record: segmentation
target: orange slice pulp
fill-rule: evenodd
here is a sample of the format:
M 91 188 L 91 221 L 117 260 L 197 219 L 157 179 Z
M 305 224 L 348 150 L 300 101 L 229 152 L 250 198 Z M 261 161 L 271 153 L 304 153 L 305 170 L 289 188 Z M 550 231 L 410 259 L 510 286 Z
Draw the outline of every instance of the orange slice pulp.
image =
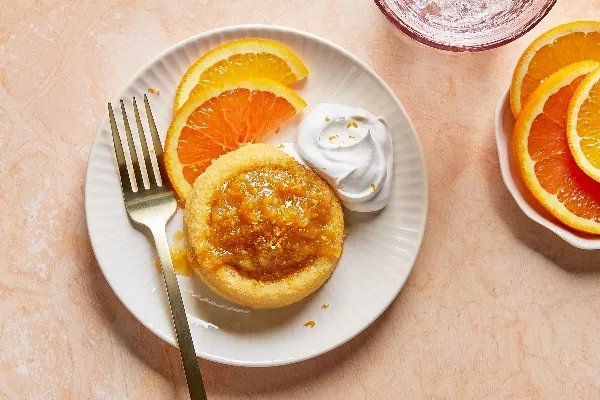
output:
M 589 176 L 600 182 L 600 68 L 588 75 L 578 87 L 569 105 L 567 120 L 567 135 L 571 152 L 580 168 Z
M 305 107 L 306 103 L 293 91 L 280 83 L 265 78 L 254 78 L 229 81 L 220 85 L 211 87 L 190 98 L 176 114 L 168 130 L 165 145 L 165 166 L 170 179 L 180 197 L 185 200 L 195 180 L 211 163 L 214 159 L 247 143 L 256 142 L 268 133 L 276 130 L 280 125 Z
M 591 233 L 600 234 L 600 183 L 586 175 L 578 166 L 569 148 L 566 131 L 566 121 L 568 106 L 578 86 L 587 75 L 599 67 L 600 63 L 591 60 L 570 65 L 553 74 L 547 79 L 533 92 L 518 118 L 515 126 L 513 140 L 518 163 L 525 183 L 536 199 L 553 215 L 567 225 L 575 229 Z
M 600 61 L 600 22 L 590 21 L 578 21 L 555 27 L 542 35 L 529 45 L 520 58 L 513 74 L 510 92 L 511 107 L 514 115 L 518 116 L 528 99 L 541 83 L 546 78 L 563 67 L 576 62 L 588 60 L 595 60 Z
M 209 51 L 196 61 L 188 70 L 179 84 L 174 103 L 174 112 L 181 108 L 188 98 L 192 97 L 211 86 L 216 85 L 221 85 L 225 82 L 232 79 L 247 79 L 257 77 L 267 78 L 281 83 L 285 85 L 289 85 L 308 76 L 308 70 L 298 57 L 284 46 L 272 40 L 252 38 L 231 41 L 221 45 Z

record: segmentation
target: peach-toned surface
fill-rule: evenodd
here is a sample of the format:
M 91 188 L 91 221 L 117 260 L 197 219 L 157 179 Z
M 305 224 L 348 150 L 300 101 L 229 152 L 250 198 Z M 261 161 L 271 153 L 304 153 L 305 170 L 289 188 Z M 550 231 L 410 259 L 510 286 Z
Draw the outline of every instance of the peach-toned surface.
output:
M 561 1 L 532 33 L 500 49 L 478 54 L 449 54 L 423 47 L 397 34 L 370 0 L 267 0 L 215 2 L 191 0 L 178 6 L 169 1 L 140 2 L 90 1 L 2 2 L 0 17 L 0 172 L 2 177 L 0 227 L 0 399 L 184 399 L 187 395 L 178 352 L 145 329 L 119 302 L 106 283 L 94 259 L 87 236 L 84 217 L 83 186 L 86 162 L 94 132 L 106 109 L 106 103 L 141 65 L 161 50 L 197 32 L 230 24 L 269 23 L 301 28 L 337 42 L 370 64 L 397 93 L 413 119 L 427 158 L 430 183 L 430 215 L 423 250 L 403 292 L 377 322 L 351 342 L 323 356 L 295 365 L 266 369 L 247 369 L 200 361 L 210 399 L 245 399 L 552 398 L 600 398 L 600 253 L 579 251 L 524 217 L 501 182 L 492 129 L 494 105 L 509 83 L 511 71 L 521 51 L 537 34 L 557 23 L 600 16 L 600 0 Z

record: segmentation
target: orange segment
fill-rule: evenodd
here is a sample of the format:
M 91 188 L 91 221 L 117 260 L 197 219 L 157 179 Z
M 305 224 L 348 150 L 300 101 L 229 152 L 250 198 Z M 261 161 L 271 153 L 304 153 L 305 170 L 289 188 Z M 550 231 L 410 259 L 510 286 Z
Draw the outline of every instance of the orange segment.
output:
M 308 76 L 308 71 L 304 65 L 290 50 L 278 43 L 270 40 L 250 38 L 231 41 L 217 47 L 208 52 L 195 62 L 188 70 L 179 84 L 174 103 L 175 112 L 183 105 L 188 98 L 194 96 L 213 85 L 218 86 L 231 79 L 246 79 L 254 77 L 260 77 L 270 79 L 285 85 L 289 85 Z
M 306 106 L 305 102 L 294 92 L 282 84 L 266 79 L 255 78 L 250 80 L 238 80 L 230 81 L 220 86 L 214 86 L 201 92 L 188 100 L 175 116 L 168 130 L 165 146 L 165 164 L 170 179 L 181 198 L 185 200 L 195 180 L 216 158 L 245 144 L 258 141 L 268 133 L 274 131 L 284 122 Z
M 514 115 L 518 116 L 526 102 L 542 81 L 563 67 L 576 62 L 588 60 L 600 60 L 600 22 L 590 21 L 579 21 L 558 26 L 548 31 L 539 37 L 528 47 L 520 58 L 514 72 L 510 92 L 511 107 Z
M 519 115 L 515 127 L 513 140 L 518 163 L 525 183 L 536 199 L 551 213 L 568 226 L 586 232 L 600 234 L 600 184 L 586 175 L 577 165 L 570 151 L 566 133 L 566 118 L 569 104 L 578 86 L 585 76 L 600 66 L 599 62 L 587 61 L 573 64 L 562 69 L 552 75 L 536 89 Z
M 567 133 L 570 149 L 579 167 L 588 175 L 597 181 L 600 181 L 600 69 L 597 69 L 588 75 L 578 87 L 569 105 L 567 120 Z
M 252 53 L 234 54 L 227 58 L 216 63 L 212 66 L 201 73 L 195 86 L 192 90 L 190 96 L 214 84 L 220 84 L 233 77 L 263 77 L 275 80 L 285 85 L 293 84 L 297 79 L 296 75 L 292 71 L 287 62 L 278 56 L 270 53 L 260 52 L 262 53 Z
M 184 167 L 184 176 L 190 185 L 193 184 L 198 175 L 209 165 L 211 161 L 224 153 L 237 149 L 240 145 L 258 140 L 265 133 L 273 131 L 282 123 L 296 113 L 296 109 L 287 101 L 270 92 L 258 91 L 242 88 L 224 91 L 217 97 L 209 99 L 197 108 L 187 119 L 186 126 L 182 129 L 177 148 L 178 157 Z

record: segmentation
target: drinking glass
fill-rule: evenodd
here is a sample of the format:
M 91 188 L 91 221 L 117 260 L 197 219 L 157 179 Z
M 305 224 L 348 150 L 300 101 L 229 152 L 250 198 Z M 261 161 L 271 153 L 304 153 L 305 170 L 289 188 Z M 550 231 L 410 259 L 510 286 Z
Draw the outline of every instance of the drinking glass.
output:
M 375 2 L 386 17 L 399 29 L 410 37 L 428 46 L 451 51 L 481 51 L 501 46 L 518 38 L 533 28 L 550 10 L 557 0 L 375 0 Z

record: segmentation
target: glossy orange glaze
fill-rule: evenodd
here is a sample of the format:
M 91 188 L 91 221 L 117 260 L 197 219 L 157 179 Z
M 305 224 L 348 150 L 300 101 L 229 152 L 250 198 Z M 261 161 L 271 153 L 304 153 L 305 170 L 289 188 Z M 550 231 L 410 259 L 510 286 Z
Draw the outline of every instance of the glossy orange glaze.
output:
M 338 257 L 341 253 L 341 243 L 335 241 L 335 232 L 331 222 L 332 205 L 330 195 L 320 190 L 314 179 L 319 179 L 306 168 L 299 166 L 293 169 L 270 168 L 248 171 L 232 178 L 217 189 L 209 223 L 211 231 L 210 240 L 215 249 L 205 256 L 211 259 L 211 264 L 216 265 L 226 263 L 235 267 L 243 276 L 262 281 L 274 281 L 289 277 L 319 256 Z
M 170 252 L 174 270 L 177 275 L 192 276 L 193 269 L 189 263 L 187 253 L 184 249 L 171 249 Z M 156 259 L 155 266 L 158 270 L 162 272 L 162 266 L 159 259 Z

